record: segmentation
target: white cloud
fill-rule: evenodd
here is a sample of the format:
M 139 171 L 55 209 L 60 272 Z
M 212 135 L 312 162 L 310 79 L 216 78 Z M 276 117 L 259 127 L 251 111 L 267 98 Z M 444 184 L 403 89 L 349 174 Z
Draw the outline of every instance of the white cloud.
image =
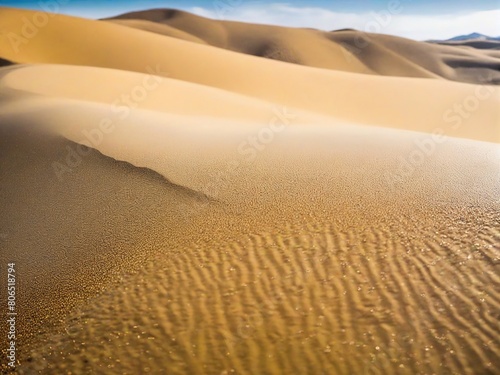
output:
M 285 4 L 247 4 L 243 1 L 233 0 L 224 2 L 235 6 L 207 8 L 194 7 L 187 10 L 199 15 L 211 18 L 233 20 L 254 23 L 268 24 L 297 27 L 308 27 L 326 30 L 332 30 L 346 28 L 352 28 L 369 32 L 378 32 L 406 37 L 418 40 L 435 39 L 444 39 L 459 35 L 477 32 L 492 36 L 500 36 L 500 10 L 483 11 L 466 14 L 432 15 L 412 15 L 404 14 L 404 4 L 399 8 L 400 12 L 386 10 L 377 12 L 357 13 L 343 13 L 315 7 L 295 7 Z

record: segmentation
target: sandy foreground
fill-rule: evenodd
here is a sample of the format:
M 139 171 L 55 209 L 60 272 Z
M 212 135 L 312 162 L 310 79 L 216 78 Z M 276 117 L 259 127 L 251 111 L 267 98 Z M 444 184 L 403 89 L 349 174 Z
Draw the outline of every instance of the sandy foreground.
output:
M 381 35 L 369 35 L 370 43 L 356 52 L 351 48 L 358 35 L 352 29 L 330 33 L 208 20 L 177 11 L 148 12 L 99 21 L 52 15 L 29 37 L 23 34 L 24 21 L 36 19 L 36 12 L 0 8 L 0 275 L 10 261 L 17 264 L 17 374 L 494 374 L 500 366 L 499 330 L 500 288 L 500 90 L 497 84 L 500 54 L 492 49 L 422 43 Z M 2 347 L 1 370 L 8 374 L 6 348 Z M 0 297 L 6 299 L 6 279 L 1 278 Z M 2 343 L 6 326 L 0 325 Z

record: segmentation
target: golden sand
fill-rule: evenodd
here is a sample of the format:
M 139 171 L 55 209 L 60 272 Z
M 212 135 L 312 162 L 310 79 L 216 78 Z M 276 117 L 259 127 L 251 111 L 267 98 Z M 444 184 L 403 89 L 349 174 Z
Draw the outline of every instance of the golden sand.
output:
M 204 36 L 190 14 L 172 17 L 121 21 L 93 21 L 57 15 L 16 53 L 7 39 L 0 39 L 0 58 L 22 64 L 0 68 L 0 265 L 15 260 L 20 280 L 18 291 L 18 374 L 391 374 L 493 374 L 500 367 L 498 317 L 500 305 L 498 255 L 500 240 L 500 90 L 496 87 L 454 82 L 424 64 L 440 58 L 441 46 L 422 45 L 424 58 L 403 68 L 392 60 L 397 49 L 400 61 L 413 42 L 382 36 L 358 63 L 374 67 L 367 75 L 335 53 L 311 51 L 311 61 L 324 61 L 326 70 L 308 62 L 292 64 L 260 58 L 249 50 L 235 48 L 246 32 L 258 42 L 264 26 L 209 22 Z M 1 9 L 0 31 L 16 30 L 29 11 Z M 280 36 L 289 43 L 308 37 L 305 30 L 282 29 Z M 216 35 L 236 35 L 232 45 L 218 47 Z M 455 80 L 476 76 L 462 67 Z M 433 78 L 411 78 L 417 67 Z M 350 31 L 331 33 L 331 40 L 349 37 Z M 455 105 L 475 107 L 461 116 Z M 394 74 L 377 70 L 385 60 Z M 391 57 L 381 57 L 381 49 L 392 49 Z M 6 291 L 1 281 L 0 297 L 4 300 Z

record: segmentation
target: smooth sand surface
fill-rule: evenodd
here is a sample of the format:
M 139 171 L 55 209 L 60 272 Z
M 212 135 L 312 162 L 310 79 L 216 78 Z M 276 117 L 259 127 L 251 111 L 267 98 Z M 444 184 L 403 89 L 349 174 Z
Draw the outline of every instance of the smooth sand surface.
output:
M 194 21 L 190 30 L 168 23 L 169 30 L 137 21 L 139 30 L 110 22 L 56 16 L 16 53 L 8 39 L 0 38 L 0 58 L 21 64 L 0 67 L 0 265 L 15 260 L 19 274 L 18 303 L 18 373 L 151 374 L 493 374 L 500 367 L 498 317 L 500 305 L 498 259 L 500 239 L 500 149 L 499 88 L 449 81 L 436 74 L 431 78 L 391 77 L 274 61 L 214 46 L 218 30 Z M 33 13 L 4 8 L 0 12 L 0 30 L 18 32 L 22 17 L 33 17 Z M 5 280 L 0 282 L 0 296 L 5 299 Z M 473 107 L 459 115 L 455 106 Z M 147 74 L 148 67 L 160 67 L 155 75 Z M 371 64 L 385 65 L 380 54 Z M 203 26 L 205 37 L 192 30 Z M 246 25 L 237 24 L 242 36 Z M 389 38 L 386 44 L 403 42 Z M 251 26 L 247 32 L 257 39 Z

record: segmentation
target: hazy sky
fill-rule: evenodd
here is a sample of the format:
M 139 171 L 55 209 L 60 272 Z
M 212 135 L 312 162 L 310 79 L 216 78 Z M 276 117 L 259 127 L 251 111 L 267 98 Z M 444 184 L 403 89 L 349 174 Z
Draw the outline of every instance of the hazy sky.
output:
M 344 28 L 353 28 L 365 31 L 392 34 L 420 40 L 427 39 L 443 39 L 463 34 L 478 32 L 493 36 L 500 36 L 500 0 L 458 0 L 453 1 L 431 0 L 312 0 L 269 1 L 251 0 L 176 0 L 168 1 L 154 0 L 130 1 L 53 0 L 0 0 L 0 5 L 36 9 L 49 9 L 61 13 L 90 18 L 98 18 L 111 16 L 130 11 L 154 8 L 174 8 L 181 9 L 212 18 L 250 22 L 275 24 L 299 27 L 311 27 L 329 30 Z

